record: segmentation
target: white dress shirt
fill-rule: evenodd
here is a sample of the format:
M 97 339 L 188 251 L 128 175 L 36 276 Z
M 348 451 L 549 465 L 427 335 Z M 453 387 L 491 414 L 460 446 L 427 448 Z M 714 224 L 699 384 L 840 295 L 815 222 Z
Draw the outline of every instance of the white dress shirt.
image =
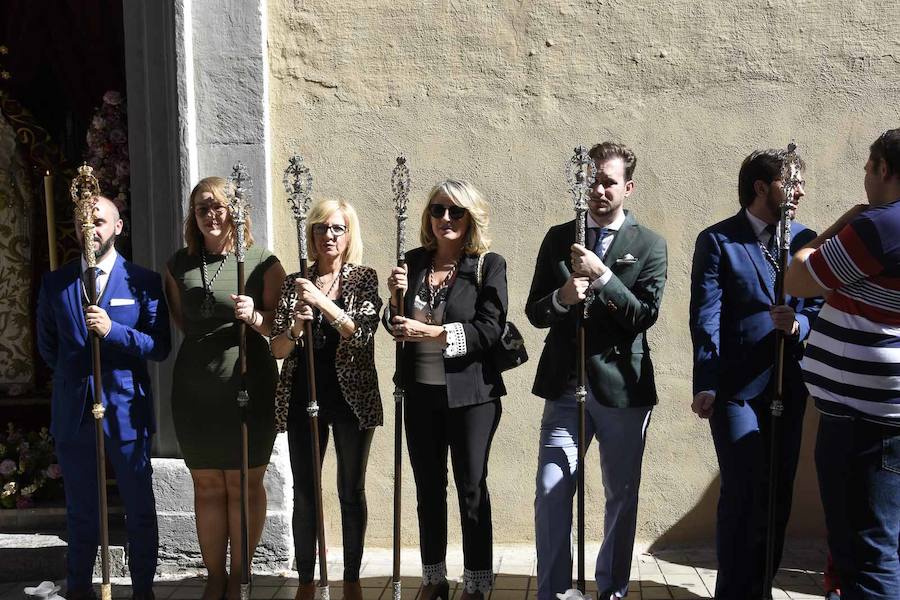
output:
M 102 295 L 108 281 L 110 273 L 115 264 L 118 255 L 114 247 L 105 258 L 95 265 L 100 270 L 97 277 L 98 293 L 98 298 Z M 81 261 L 81 269 L 83 275 L 88 268 L 87 262 L 82 254 Z M 87 295 L 86 290 L 83 292 Z

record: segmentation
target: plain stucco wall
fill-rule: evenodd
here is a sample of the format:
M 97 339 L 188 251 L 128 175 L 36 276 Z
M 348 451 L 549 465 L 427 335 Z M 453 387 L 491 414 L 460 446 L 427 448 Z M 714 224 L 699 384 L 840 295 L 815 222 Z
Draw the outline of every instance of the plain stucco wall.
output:
M 900 125 L 896 99 L 900 86 L 900 6 L 894 0 L 769 2 L 573 0 L 540 1 L 384 0 L 270 0 L 268 4 L 273 176 L 277 183 L 291 153 L 301 152 L 314 172 L 316 198 L 343 197 L 353 202 L 362 217 L 366 263 L 378 268 L 382 282 L 394 258 L 394 222 L 389 177 L 397 153 L 407 154 L 411 171 L 413 228 L 429 187 L 443 176 L 469 177 L 491 201 L 494 248 L 508 259 L 512 318 L 525 334 L 532 361 L 508 374 L 504 413 L 492 450 L 490 476 L 496 543 L 530 543 L 533 539 L 534 472 L 542 401 L 529 394 L 544 334 L 529 326 L 523 312 L 537 249 L 547 227 L 573 216 L 562 167 L 576 145 L 611 139 L 627 142 L 637 152 L 636 191 L 628 205 L 640 221 L 662 234 L 669 243 L 669 277 L 659 321 L 649 334 L 655 360 L 660 401 L 651 421 L 644 464 L 638 532 L 640 543 L 713 542 L 717 467 L 707 425 L 691 414 L 691 358 L 688 326 L 689 274 L 695 236 L 701 229 L 736 212 L 736 173 L 741 160 L 754 148 L 783 146 L 795 138 L 810 167 L 799 219 L 821 231 L 848 206 L 864 199 L 861 176 L 868 145 L 883 129 Z M 387 425 L 376 433 L 369 469 L 369 546 L 389 546 L 391 533 L 392 389 L 393 348 L 386 332 L 378 333 L 377 354 Z M 821 517 L 811 459 L 801 465 L 792 531 L 797 536 L 821 536 Z M 274 185 L 274 248 L 290 272 L 297 267 L 294 225 L 279 185 Z M 589 538 L 601 538 L 603 496 L 597 457 L 592 447 L 588 473 Z M 340 529 L 331 448 L 324 475 L 330 544 L 339 544 Z M 414 488 L 408 461 L 404 463 L 404 544 L 417 543 Z M 460 539 L 455 498 L 449 498 L 451 541 Z M 809 410 L 804 454 L 810 456 L 816 416 Z

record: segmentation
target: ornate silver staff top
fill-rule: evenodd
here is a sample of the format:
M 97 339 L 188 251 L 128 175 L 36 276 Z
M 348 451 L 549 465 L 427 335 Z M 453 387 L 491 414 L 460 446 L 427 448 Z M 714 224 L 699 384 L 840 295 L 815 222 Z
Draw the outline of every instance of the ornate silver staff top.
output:
M 588 208 L 587 199 L 588 191 L 593 184 L 596 176 L 596 166 L 584 146 L 577 146 L 573 155 L 566 164 L 566 178 L 569 186 L 569 190 L 573 197 L 575 215 L 576 243 L 586 246 L 586 215 Z M 594 299 L 593 291 L 589 290 L 585 298 L 583 311 L 584 317 L 588 317 L 590 306 Z
M 85 163 L 77 169 L 77 174 L 70 186 L 70 193 L 75 206 L 76 215 L 81 223 L 82 232 L 83 254 L 89 268 L 96 268 L 96 255 L 93 248 L 93 242 L 95 234 L 94 213 L 101 191 L 98 180 L 94 175 L 92 167 Z
M 409 170 L 405 156 L 397 156 L 396 165 L 392 171 L 391 178 L 391 185 L 394 196 L 395 210 L 397 222 L 397 262 L 404 260 L 406 248 L 405 226 L 405 222 L 408 217 L 408 198 L 410 190 L 410 179 Z
M 593 183 L 596 175 L 596 168 L 586 149 L 582 146 L 577 146 L 573 155 L 566 164 L 566 179 L 569 186 L 569 190 L 573 197 L 576 226 L 576 243 L 584 246 L 586 242 L 585 216 L 588 209 L 587 200 L 588 191 Z
M 796 151 L 797 145 L 792 142 L 788 144 L 783 160 L 781 177 L 783 185 L 784 200 L 781 205 L 781 215 L 779 223 L 779 248 L 790 251 L 791 231 L 791 221 L 793 217 L 793 212 L 796 208 L 794 201 L 794 192 L 800 185 L 801 174 L 800 160 Z
M 230 185 L 225 185 L 225 195 L 235 231 L 235 254 L 238 263 L 244 262 L 246 246 L 244 235 L 244 227 L 252 206 L 250 200 L 252 182 L 243 163 L 238 162 L 233 168 L 230 178 Z
M 290 206 L 296 222 L 298 242 L 298 248 L 301 260 L 308 259 L 306 223 L 307 217 L 311 204 L 313 181 L 309 168 L 304 164 L 302 155 L 294 154 L 289 159 L 289 166 L 284 170 L 283 182 Z

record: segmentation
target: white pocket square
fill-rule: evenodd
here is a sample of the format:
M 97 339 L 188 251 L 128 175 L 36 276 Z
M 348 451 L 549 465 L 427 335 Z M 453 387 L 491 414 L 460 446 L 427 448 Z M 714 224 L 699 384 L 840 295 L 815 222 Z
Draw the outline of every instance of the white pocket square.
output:
M 616 260 L 614 264 L 632 264 L 637 262 L 637 260 L 634 256 L 629 253 L 621 258 Z
M 128 298 L 112 298 L 110 301 L 110 306 L 120 306 L 131 305 L 135 304 L 135 300 Z

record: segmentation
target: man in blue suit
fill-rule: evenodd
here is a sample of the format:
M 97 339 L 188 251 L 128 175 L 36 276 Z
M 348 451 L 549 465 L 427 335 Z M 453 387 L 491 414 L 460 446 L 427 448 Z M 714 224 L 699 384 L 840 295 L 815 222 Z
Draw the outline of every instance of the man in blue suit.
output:
M 821 299 L 788 298 L 785 306 L 775 306 L 774 282 L 778 268 L 776 231 L 783 195 L 781 175 L 785 152 L 780 150 L 755 151 L 742 162 L 737 191 L 742 209 L 735 215 L 702 231 L 696 241 L 691 280 L 690 324 L 694 350 L 692 410 L 702 419 L 709 419 L 721 475 L 717 523 L 717 552 L 719 567 L 715 597 L 729 600 L 771 598 L 771 581 L 764 581 L 769 460 L 777 462 L 777 499 L 775 505 L 775 570 L 780 562 L 785 528 L 789 517 L 794 479 L 799 454 L 803 417 L 808 394 L 799 365 L 804 343 L 821 305 Z M 773 391 L 776 327 L 785 333 L 784 382 L 784 405 L 774 459 L 769 456 L 770 406 Z M 792 224 L 791 254 L 817 236 L 815 232 L 796 222 Z M 794 212 L 804 194 L 802 183 L 794 190 Z
M 63 475 L 66 498 L 68 536 L 67 579 L 69 600 L 96 598 L 90 580 L 99 542 L 99 515 L 94 420 L 91 411 L 93 392 L 90 333 L 99 335 L 105 415 L 103 423 L 107 456 L 113 468 L 126 511 L 129 561 L 134 598 L 153 598 L 152 585 L 157 562 L 158 536 L 150 457 L 151 439 L 155 428 L 147 360 L 164 360 L 171 349 L 168 312 L 159 275 L 124 260 L 114 249 L 115 240 L 124 225 L 113 202 L 100 196 L 94 212 L 95 236 L 92 241 L 98 267 L 99 304 L 88 306 L 83 274 L 87 267 L 84 257 L 44 276 L 39 294 L 37 318 L 39 352 L 54 372 L 51 426 Z

